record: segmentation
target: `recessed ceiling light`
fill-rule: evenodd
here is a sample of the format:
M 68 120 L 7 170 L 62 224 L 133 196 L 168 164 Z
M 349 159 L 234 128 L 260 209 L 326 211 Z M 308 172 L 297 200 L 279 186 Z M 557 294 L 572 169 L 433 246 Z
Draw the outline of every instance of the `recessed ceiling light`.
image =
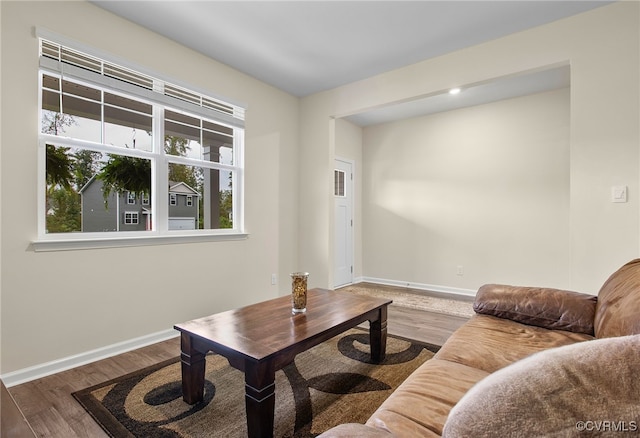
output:
M 449 90 L 449 94 L 454 95 L 458 94 L 462 91 L 461 90 L 460 88 L 453 88 Z

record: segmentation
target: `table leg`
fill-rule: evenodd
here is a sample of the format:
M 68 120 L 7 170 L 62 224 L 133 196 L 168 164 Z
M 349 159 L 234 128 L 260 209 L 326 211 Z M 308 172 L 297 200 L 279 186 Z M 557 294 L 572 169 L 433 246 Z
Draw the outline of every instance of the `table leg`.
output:
M 268 362 L 252 363 L 247 362 L 245 366 L 245 394 L 248 435 L 251 438 L 273 438 L 275 399 L 275 372 L 272 363 Z
M 183 400 L 187 403 L 192 405 L 203 400 L 204 390 L 205 360 L 205 354 L 196 350 L 193 345 L 193 339 L 187 334 L 181 333 L 181 358 L 182 380 L 182 386 Z
M 379 311 L 377 320 L 370 321 L 370 344 L 372 360 L 378 364 L 384 360 L 386 353 L 387 327 L 387 306 L 382 306 Z

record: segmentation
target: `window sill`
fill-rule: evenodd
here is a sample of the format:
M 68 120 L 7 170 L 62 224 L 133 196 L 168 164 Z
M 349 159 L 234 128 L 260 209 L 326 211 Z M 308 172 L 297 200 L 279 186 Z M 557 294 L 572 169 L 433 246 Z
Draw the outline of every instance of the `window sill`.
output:
M 249 235 L 246 233 L 225 233 L 217 234 L 192 233 L 188 234 L 139 236 L 125 236 L 103 237 L 75 239 L 53 238 L 47 238 L 34 241 L 30 244 L 30 249 L 37 252 L 96 249 L 109 248 L 134 247 L 177 244 L 210 242 L 219 241 L 242 240 L 247 239 Z

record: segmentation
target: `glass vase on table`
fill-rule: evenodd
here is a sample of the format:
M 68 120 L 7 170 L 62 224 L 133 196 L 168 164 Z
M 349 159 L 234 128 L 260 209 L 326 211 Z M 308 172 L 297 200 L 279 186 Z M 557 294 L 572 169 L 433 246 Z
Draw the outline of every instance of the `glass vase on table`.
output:
M 297 314 L 306 312 L 307 300 L 307 286 L 309 273 L 305 272 L 295 272 L 290 274 L 292 279 L 292 313 Z

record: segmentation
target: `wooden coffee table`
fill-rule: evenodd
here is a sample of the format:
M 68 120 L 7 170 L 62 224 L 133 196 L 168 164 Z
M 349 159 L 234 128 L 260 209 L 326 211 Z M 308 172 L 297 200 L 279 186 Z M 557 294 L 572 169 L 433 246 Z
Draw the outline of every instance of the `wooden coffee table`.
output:
M 204 389 L 205 355 L 210 350 L 227 358 L 231 366 L 245 373 L 246 417 L 249 437 L 273 437 L 275 397 L 275 372 L 293 361 L 296 355 L 341 333 L 365 321 L 370 321 L 370 340 L 372 360 L 378 363 L 385 358 L 387 331 L 387 307 L 393 300 L 366 297 L 321 289 L 309 290 L 306 313 L 291 315 L 291 296 L 284 296 L 264 302 L 178 324 L 173 327 L 181 333 L 182 390 L 184 402 L 194 404 L 203 400 Z

